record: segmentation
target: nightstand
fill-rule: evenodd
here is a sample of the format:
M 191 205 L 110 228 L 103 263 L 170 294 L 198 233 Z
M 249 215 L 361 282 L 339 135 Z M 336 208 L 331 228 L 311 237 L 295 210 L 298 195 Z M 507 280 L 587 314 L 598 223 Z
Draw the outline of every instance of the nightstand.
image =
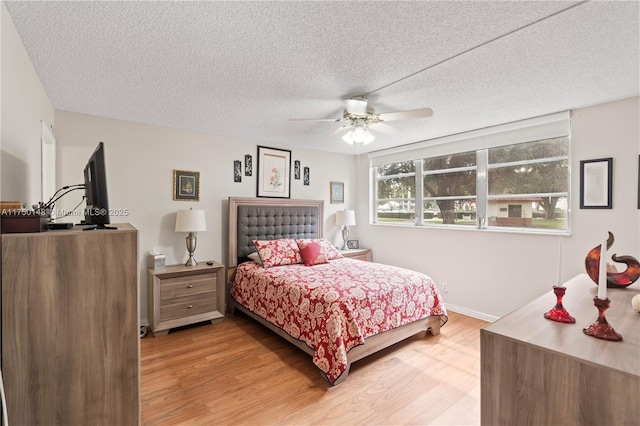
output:
M 372 260 L 372 254 L 370 249 L 364 249 L 361 248 L 357 249 L 341 250 L 340 252 L 343 257 L 345 257 L 360 260 L 371 262 Z
M 212 266 L 200 261 L 196 266 L 173 265 L 157 269 L 148 269 L 148 311 L 150 328 L 154 336 L 166 335 L 172 328 L 209 320 L 213 323 L 223 318 L 225 292 L 224 288 L 225 276 L 225 266 L 214 261 Z

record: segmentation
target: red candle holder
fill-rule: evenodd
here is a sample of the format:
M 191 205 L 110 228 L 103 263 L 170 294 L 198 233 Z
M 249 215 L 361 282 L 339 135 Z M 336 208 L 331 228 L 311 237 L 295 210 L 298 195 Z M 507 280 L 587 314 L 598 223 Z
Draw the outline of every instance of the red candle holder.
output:
M 565 323 L 575 323 L 575 318 L 572 317 L 564 307 L 562 303 L 563 296 L 565 296 L 566 288 L 562 286 L 553 286 L 554 292 L 556 296 L 557 300 L 556 306 L 546 313 L 544 315 L 545 318 L 553 321 Z
M 597 296 L 593 298 L 594 304 L 598 310 L 598 319 L 588 327 L 583 329 L 584 333 L 590 336 L 609 341 L 622 341 L 623 339 L 621 335 L 616 332 L 608 323 L 605 316 L 606 311 L 610 305 L 610 299 L 599 299 Z

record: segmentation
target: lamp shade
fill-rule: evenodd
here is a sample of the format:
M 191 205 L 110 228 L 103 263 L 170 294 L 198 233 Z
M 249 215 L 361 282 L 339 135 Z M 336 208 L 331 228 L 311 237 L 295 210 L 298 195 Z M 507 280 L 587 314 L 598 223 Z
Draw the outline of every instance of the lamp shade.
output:
M 341 226 L 352 226 L 356 224 L 355 218 L 355 214 L 354 210 L 341 210 L 336 212 L 336 225 Z
M 206 231 L 205 210 L 195 210 L 191 209 L 189 210 L 178 210 L 177 212 L 175 228 L 175 232 L 193 232 Z

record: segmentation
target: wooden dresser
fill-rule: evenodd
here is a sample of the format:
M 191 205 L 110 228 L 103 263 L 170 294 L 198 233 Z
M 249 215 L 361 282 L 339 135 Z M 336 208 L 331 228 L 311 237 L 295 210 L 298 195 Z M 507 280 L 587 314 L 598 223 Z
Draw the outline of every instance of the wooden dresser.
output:
M 138 253 L 137 231 L 128 224 L 117 224 L 117 230 L 100 230 L 84 231 L 80 228 L 36 233 L 2 235 L 2 369 L 5 384 L 9 425 L 135 425 L 140 423 L 139 374 L 139 340 Z
M 195 266 L 173 265 L 157 269 L 148 269 L 148 307 L 150 327 L 154 336 L 166 335 L 170 329 L 194 323 L 206 321 L 215 321 L 223 318 L 225 298 L 224 284 L 225 280 L 225 270 L 224 265 L 213 261 L 211 266 L 204 262 L 200 262 Z
M 640 315 L 632 310 L 631 298 L 640 292 L 636 288 L 608 289 L 607 296 L 612 302 L 606 314 L 608 322 L 624 339 L 620 342 L 610 342 L 585 335 L 582 330 L 597 319 L 597 310 L 592 301 L 598 289 L 585 273 L 567 281 L 563 305 L 576 320 L 575 324 L 564 324 L 545 319 L 542 315 L 555 306 L 556 298 L 552 291 L 493 323 L 481 330 L 481 424 L 486 425 L 631 425 L 640 422 Z

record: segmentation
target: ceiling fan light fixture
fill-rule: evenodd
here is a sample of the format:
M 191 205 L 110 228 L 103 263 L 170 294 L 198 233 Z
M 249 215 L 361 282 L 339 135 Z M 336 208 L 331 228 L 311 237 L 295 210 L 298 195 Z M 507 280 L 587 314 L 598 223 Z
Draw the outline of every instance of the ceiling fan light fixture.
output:
M 355 143 L 362 143 L 366 145 L 373 141 L 376 138 L 369 131 L 365 126 L 357 126 L 349 131 L 341 138 L 346 142 L 351 145 Z
M 353 136 L 353 130 L 350 130 L 341 138 L 350 145 L 353 145 L 354 141 Z
M 353 133 L 353 138 L 354 142 L 358 143 L 362 143 L 365 141 L 368 131 L 365 126 L 365 125 L 358 123 L 354 126 Z
M 365 138 L 363 142 L 364 145 L 367 145 L 375 139 L 375 138 L 367 129 L 366 131 Z

